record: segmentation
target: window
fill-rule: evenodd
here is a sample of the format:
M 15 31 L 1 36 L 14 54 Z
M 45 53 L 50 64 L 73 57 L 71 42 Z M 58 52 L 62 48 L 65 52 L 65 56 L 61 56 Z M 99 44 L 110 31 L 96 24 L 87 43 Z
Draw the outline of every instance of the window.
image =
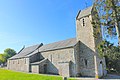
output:
M 14 60 L 13 63 L 14 65 Z
M 19 58 L 18 60 L 18 65 L 19 63 Z
M 51 61 L 52 63 L 52 55 L 50 55 Z
M 85 20 L 83 18 L 83 26 L 85 26 Z
M 87 66 L 88 62 L 87 64 L 87 59 L 84 59 L 86 68 Z
M 83 53 L 83 49 L 81 52 Z
M 26 58 L 24 60 L 26 65 Z
M 81 58 L 82 64 L 83 67 L 86 68 L 87 68 L 88 64 L 88 60 L 83 58 Z
M 83 67 L 84 67 L 84 59 L 82 57 L 80 60 L 80 66 Z

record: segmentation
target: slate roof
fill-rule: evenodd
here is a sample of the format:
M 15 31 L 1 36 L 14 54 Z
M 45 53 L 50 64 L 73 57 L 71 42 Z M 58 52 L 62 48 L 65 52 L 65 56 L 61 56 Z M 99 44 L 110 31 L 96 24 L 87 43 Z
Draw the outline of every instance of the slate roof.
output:
M 76 38 L 72 38 L 70 39 L 69 39 L 61 41 L 48 44 L 44 45 L 41 47 L 39 49 L 40 52 L 48 51 L 53 50 L 65 48 L 71 47 L 75 45 L 77 43 Z
M 78 16 L 77 14 L 77 19 L 79 19 L 86 16 L 90 15 L 93 7 L 92 5 L 91 7 L 89 7 L 83 10 L 79 11 Z
M 49 59 L 43 59 L 43 60 L 36 62 L 30 63 L 33 65 L 39 65 L 39 64 L 44 62 L 48 60 Z
M 60 41 L 48 44 L 44 45 L 39 48 L 39 50 L 35 50 L 34 52 L 28 55 L 25 56 L 28 57 L 34 54 L 38 53 L 38 51 L 40 52 L 44 52 L 48 51 L 61 49 L 65 48 L 72 47 L 77 43 L 76 38 L 71 38 L 69 39 Z
M 29 54 L 30 54 L 40 47 L 42 44 L 37 44 L 39 45 L 35 45 L 28 47 L 24 48 L 21 52 L 10 58 L 8 59 L 14 59 L 24 57 Z
M 32 55 L 37 53 L 39 48 L 39 52 L 49 51 L 52 50 L 61 49 L 65 48 L 72 47 L 77 43 L 76 38 L 73 38 L 65 40 L 52 43 L 48 44 L 42 46 L 42 43 L 38 45 L 31 46 L 23 49 L 19 54 L 17 54 L 14 56 L 8 59 L 13 59 L 25 57 L 28 57 Z

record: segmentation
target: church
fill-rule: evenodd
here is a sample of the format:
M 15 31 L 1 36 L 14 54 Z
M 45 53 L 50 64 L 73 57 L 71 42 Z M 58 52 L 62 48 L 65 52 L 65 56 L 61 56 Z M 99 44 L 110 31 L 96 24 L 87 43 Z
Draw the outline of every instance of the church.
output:
M 105 59 L 100 57 L 96 49 L 96 45 L 103 39 L 98 36 L 100 38 L 96 40 L 93 35 L 94 30 L 91 21 L 94 19 L 92 18 L 94 15 L 92 11 L 93 11 L 93 7 L 92 6 L 80 11 L 79 11 L 76 17 L 76 37 L 65 40 L 52 43 L 44 45 L 42 43 L 24 48 L 23 48 L 14 56 L 8 59 L 7 64 L 7 68 L 11 70 L 15 70 L 18 71 L 31 73 L 46 74 L 58 75 L 66 77 L 93 77 L 98 76 L 100 77 L 106 75 L 106 66 Z

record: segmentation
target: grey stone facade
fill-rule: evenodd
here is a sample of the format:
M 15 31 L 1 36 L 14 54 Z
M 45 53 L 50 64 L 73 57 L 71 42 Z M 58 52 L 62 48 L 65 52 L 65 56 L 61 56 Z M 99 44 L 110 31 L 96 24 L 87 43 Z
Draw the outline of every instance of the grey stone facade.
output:
M 18 54 L 9 59 L 8 60 L 8 65 L 7 63 L 8 69 L 25 72 L 27 72 L 47 74 L 52 74 L 59 75 L 67 77 L 77 77 L 84 76 L 95 77 L 97 71 L 98 73 L 99 76 L 102 76 L 106 74 L 105 71 L 106 66 L 104 58 L 100 58 L 96 50 L 96 44 L 102 39 L 96 40 L 93 36 L 93 28 L 91 23 L 92 19 L 92 7 L 90 7 L 86 9 L 79 12 L 76 18 L 76 38 L 72 38 L 70 39 L 57 42 L 49 44 L 44 45 L 40 44 L 41 45 L 36 45 L 22 49 Z M 95 57 L 96 55 L 96 59 L 97 65 L 95 66 Z M 97 70 L 96 69 L 97 67 Z

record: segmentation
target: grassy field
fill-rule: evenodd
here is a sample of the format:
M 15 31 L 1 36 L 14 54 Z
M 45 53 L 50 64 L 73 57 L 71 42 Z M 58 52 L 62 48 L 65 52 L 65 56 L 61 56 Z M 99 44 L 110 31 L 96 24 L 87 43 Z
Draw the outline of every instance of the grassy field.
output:
M 0 68 L 0 80 L 63 80 L 62 77 L 58 76 L 53 76 L 38 74 L 30 74 L 19 72 L 12 71 L 3 69 Z

